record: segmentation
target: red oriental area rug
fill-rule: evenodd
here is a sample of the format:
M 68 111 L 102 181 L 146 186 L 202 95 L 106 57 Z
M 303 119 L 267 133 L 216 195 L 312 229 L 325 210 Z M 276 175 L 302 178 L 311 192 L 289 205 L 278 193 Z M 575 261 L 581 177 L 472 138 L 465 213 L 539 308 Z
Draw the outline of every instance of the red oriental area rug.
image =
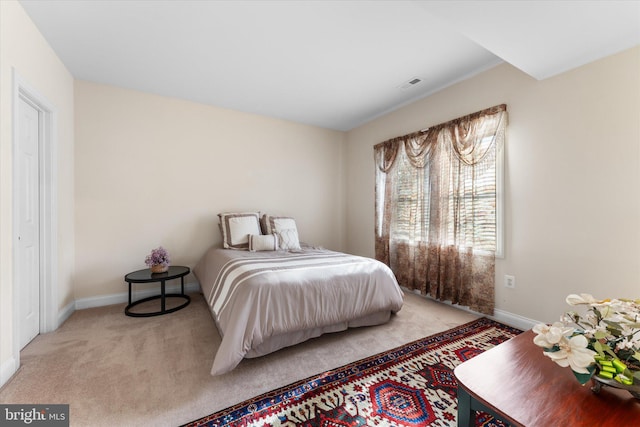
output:
M 456 425 L 457 415 L 457 383 L 452 371 L 457 365 L 521 333 L 521 331 L 486 318 L 482 318 L 438 334 L 424 338 L 394 349 L 306 379 L 262 395 L 202 418 L 186 425 L 192 427 L 286 426 L 291 427 L 313 427 L 317 426 L 336 427 L 386 426 L 410 427 L 419 426 L 443 427 Z M 478 413 L 476 425 L 484 427 L 506 425 L 486 414 Z

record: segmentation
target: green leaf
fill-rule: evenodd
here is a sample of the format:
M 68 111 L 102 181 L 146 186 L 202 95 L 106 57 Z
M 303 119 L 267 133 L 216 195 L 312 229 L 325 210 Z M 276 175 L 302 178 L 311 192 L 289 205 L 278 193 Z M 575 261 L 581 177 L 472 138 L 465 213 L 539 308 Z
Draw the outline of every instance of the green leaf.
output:
M 604 319 L 603 322 L 609 326 L 620 332 L 621 329 L 623 329 L 621 325 L 617 322 L 615 322 L 608 320 Z
M 580 373 L 573 371 L 574 375 L 581 385 L 583 385 L 590 380 L 593 375 L 595 371 L 595 366 L 591 365 L 593 366 L 586 367 L 589 372 L 588 374 Z
M 617 358 L 617 356 L 611 349 L 611 348 L 606 345 L 605 345 L 598 341 L 594 341 L 592 344 L 594 351 L 596 351 L 600 356 L 604 356 L 605 352 L 614 358 Z
M 605 351 L 614 358 L 617 358 L 617 356 L 615 352 L 613 352 L 611 348 L 607 346 L 603 346 Z
M 599 339 L 603 339 L 608 335 L 605 332 L 601 331 L 597 331 L 594 335 L 595 338 L 599 340 Z
M 604 346 L 599 341 L 595 341 L 592 345 L 595 352 L 596 351 L 600 356 L 604 356 Z

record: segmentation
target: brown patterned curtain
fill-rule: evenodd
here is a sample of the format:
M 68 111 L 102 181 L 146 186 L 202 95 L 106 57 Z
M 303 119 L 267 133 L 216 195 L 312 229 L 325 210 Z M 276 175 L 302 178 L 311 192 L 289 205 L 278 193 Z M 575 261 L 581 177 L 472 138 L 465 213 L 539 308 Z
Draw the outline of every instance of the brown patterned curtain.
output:
M 376 189 L 375 212 L 376 237 L 375 242 L 376 258 L 390 266 L 402 286 L 439 299 L 466 306 L 481 313 L 493 314 L 494 306 L 496 231 L 496 164 L 497 154 L 503 143 L 507 116 L 506 105 L 499 105 L 425 130 L 377 144 L 374 148 L 376 168 Z

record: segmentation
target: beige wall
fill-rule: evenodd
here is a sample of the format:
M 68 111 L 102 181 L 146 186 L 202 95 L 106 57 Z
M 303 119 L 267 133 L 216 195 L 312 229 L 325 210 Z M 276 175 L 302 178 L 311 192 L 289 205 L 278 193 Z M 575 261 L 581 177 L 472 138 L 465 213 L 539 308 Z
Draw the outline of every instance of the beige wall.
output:
M 539 321 L 555 321 L 567 307 L 563 299 L 570 293 L 586 292 L 601 297 L 640 297 L 640 47 L 632 49 L 546 80 L 536 81 L 508 64 L 501 65 L 349 132 L 347 138 L 347 231 L 348 251 L 369 256 L 374 256 L 374 191 L 373 144 L 501 103 L 507 103 L 510 118 L 506 148 L 506 253 L 504 259 L 498 260 L 496 270 L 496 308 Z M 516 275 L 516 289 L 503 288 L 503 274 Z
M 59 255 L 57 273 L 59 308 L 63 307 L 73 300 L 71 282 L 74 258 L 74 167 L 73 156 L 74 132 L 73 78 L 18 3 L 11 0 L 2 0 L 0 4 L 0 371 L 3 377 L 11 368 L 14 351 L 12 331 L 13 305 L 13 247 L 12 243 L 13 227 L 12 219 L 13 203 L 12 163 L 13 83 L 13 71 L 17 72 L 32 88 L 45 98 L 57 110 L 55 131 L 57 172 L 58 236 L 57 248 Z
M 126 292 L 123 276 L 130 271 L 145 268 L 144 259 L 152 248 L 162 245 L 169 251 L 174 264 L 193 266 L 209 246 L 221 244 L 217 214 L 224 211 L 253 210 L 296 217 L 301 240 L 339 250 L 345 248 L 343 171 L 344 133 L 210 106 L 77 80 L 75 90 L 76 124 L 76 256 L 75 297 L 82 298 Z

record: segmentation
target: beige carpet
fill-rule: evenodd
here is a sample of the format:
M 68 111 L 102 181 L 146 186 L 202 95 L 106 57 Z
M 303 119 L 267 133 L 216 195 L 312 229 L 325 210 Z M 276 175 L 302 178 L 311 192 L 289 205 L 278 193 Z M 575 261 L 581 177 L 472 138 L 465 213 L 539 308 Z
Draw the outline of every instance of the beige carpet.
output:
M 275 388 L 473 320 L 478 316 L 407 292 L 403 309 L 385 325 L 355 329 L 318 338 L 257 359 L 245 359 L 234 371 L 219 377 L 211 377 L 209 372 L 220 338 L 201 294 L 191 294 L 192 302 L 187 308 L 167 315 L 148 318 L 133 318 L 123 315 L 124 304 L 76 311 L 57 331 L 39 336 L 21 352 L 21 369 L 0 391 L 0 403 L 69 403 L 71 426 L 177 426 Z

